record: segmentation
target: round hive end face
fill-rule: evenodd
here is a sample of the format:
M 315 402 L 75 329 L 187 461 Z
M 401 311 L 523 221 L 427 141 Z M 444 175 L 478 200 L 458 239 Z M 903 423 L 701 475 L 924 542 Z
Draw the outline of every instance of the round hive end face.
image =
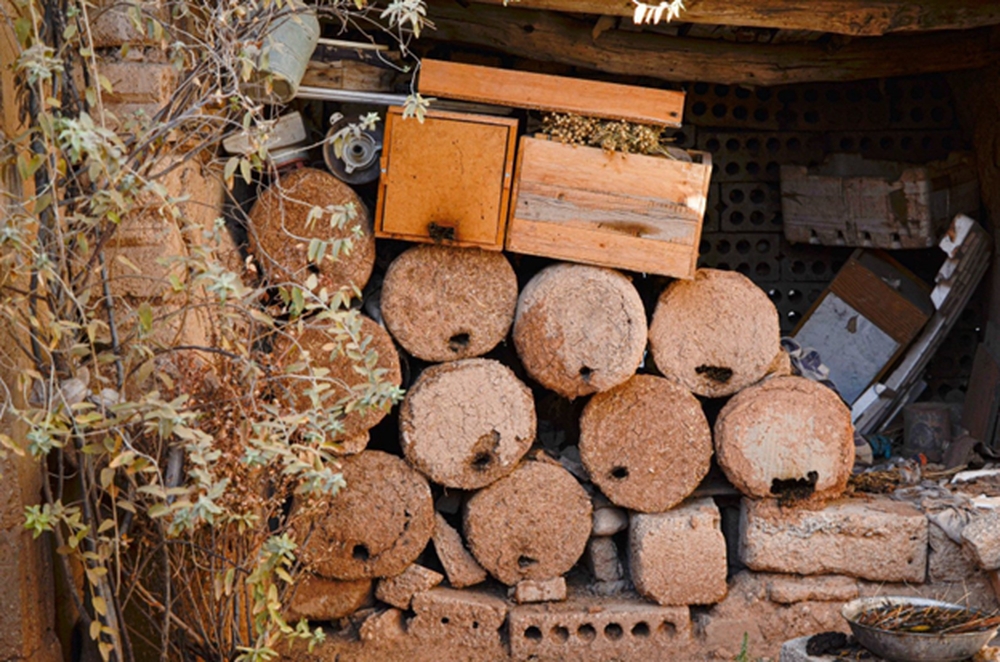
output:
M 519 356 L 529 374 L 542 385 L 570 399 L 613 388 L 629 379 L 641 363 L 647 340 L 647 328 L 644 308 L 638 293 L 626 277 L 614 270 L 575 264 L 557 264 L 540 271 L 521 292 L 515 316 L 513 338 Z
M 481 356 L 494 348 L 506 335 L 513 321 L 517 297 L 517 279 L 512 267 L 502 253 L 472 248 L 421 245 L 405 251 L 389 267 L 382 287 L 381 308 L 387 327 L 400 344 L 412 355 L 429 362 L 443 362 Z
M 307 391 L 321 386 L 326 389 L 320 394 L 321 406 L 331 409 L 340 399 L 357 394 L 357 389 L 364 389 L 370 384 L 368 375 L 357 372 L 357 362 L 347 356 L 344 351 L 373 352 L 378 355 L 373 368 L 381 371 L 380 381 L 399 387 L 402 381 L 399 357 L 389 334 L 372 319 L 361 316 L 358 336 L 361 341 L 355 345 L 347 340 L 337 342 L 342 330 L 335 324 L 306 326 L 298 333 L 280 336 L 275 339 L 274 352 L 286 366 L 302 361 L 307 354 L 313 371 L 310 375 L 299 373 L 277 381 L 279 396 L 290 407 L 301 412 L 314 409 L 313 401 Z M 343 453 L 355 453 L 363 449 L 367 442 L 367 432 L 388 414 L 389 404 L 382 407 L 357 408 L 344 415 L 341 420 L 344 429 L 332 440 L 344 442 Z
M 521 464 L 515 471 L 473 495 L 467 503 L 464 515 L 464 531 L 472 553 L 486 571 L 505 584 L 512 585 L 524 579 L 541 580 L 554 578 L 570 570 L 583 554 L 592 526 L 592 507 L 588 495 L 569 472 L 558 466 L 545 462 L 529 461 Z
M 588 403 L 581 418 L 580 455 L 593 481 L 614 504 L 634 510 L 651 513 L 669 510 L 693 492 L 709 470 L 713 451 L 711 431 L 700 403 L 689 391 L 663 378 L 650 375 L 636 375 L 624 384 L 609 391 L 595 395 Z
M 507 367 L 496 361 L 485 359 L 466 359 L 434 366 L 425 370 L 407 394 L 400 411 L 400 435 L 402 448 L 409 462 L 432 480 L 447 487 L 470 490 L 486 486 L 512 471 L 533 442 L 536 430 L 536 417 L 532 393 Z
M 766 374 L 780 347 L 780 332 L 778 312 L 766 293 L 746 277 L 737 272 L 708 269 L 699 269 L 694 280 L 673 282 L 662 294 L 656 306 L 649 332 L 651 350 L 656 366 L 665 376 L 697 394 L 707 397 L 721 397 L 730 395 L 758 381 Z
M 399 458 L 379 451 L 365 451 L 342 461 L 342 473 L 346 486 L 330 499 L 324 512 L 318 516 L 312 534 L 301 549 L 301 557 L 307 569 L 324 577 L 343 580 L 392 576 L 400 573 L 420 555 L 433 533 L 435 522 L 432 494 L 426 479 Z
M 371 275 L 375 259 L 375 243 L 367 210 L 358 196 L 349 186 L 327 172 L 318 169 L 304 168 L 282 176 L 277 182 L 260 195 L 249 214 L 248 233 L 249 250 L 260 262 L 271 283 L 293 282 L 302 285 L 312 276 L 316 276 L 316 289 L 325 288 L 331 292 L 346 288 L 363 289 Z M 341 250 L 335 257 L 329 248 L 321 259 L 310 259 L 310 245 L 314 240 L 326 242 L 351 241 L 350 251 Z M 323 212 L 314 218 L 312 212 L 318 206 Z
M 748 388 L 733 397 L 720 412 L 715 429 L 715 442 L 719 463 L 729 479 L 742 493 L 754 497 L 780 496 L 792 489 L 802 496 L 833 499 L 845 491 L 854 461 L 854 432 L 849 409 L 832 390 L 802 377 L 789 376 L 773 378 Z

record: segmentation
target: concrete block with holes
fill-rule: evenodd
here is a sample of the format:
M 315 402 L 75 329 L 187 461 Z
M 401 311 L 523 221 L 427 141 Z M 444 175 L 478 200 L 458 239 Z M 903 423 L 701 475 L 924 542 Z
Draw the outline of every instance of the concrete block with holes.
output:
M 721 529 L 721 514 L 711 497 L 688 501 L 667 512 L 652 514 L 632 513 L 629 532 L 629 563 L 633 582 L 638 592 L 662 605 L 705 605 L 717 602 L 725 597 L 727 568 L 726 545 Z
M 513 607 L 508 615 L 511 658 L 515 660 L 533 659 L 589 662 L 593 660 L 613 659 L 628 660 L 686 660 L 685 652 L 691 640 L 690 612 L 686 607 L 663 607 L 644 602 L 609 598 L 602 601 L 572 599 L 567 602 L 542 605 L 525 605 Z
M 926 576 L 928 545 L 928 523 L 926 517 L 911 505 L 885 498 L 876 498 L 869 500 L 840 499 L 821 508 L 782 508 L 773 500 L 743 500 L 741 508 L 740 558 L 751 570 L 805 575 L 842 574 L 877 581 L 923 582 Z
M 415 614 L 408 626 L 408 633 L 419 638 L 443 638 L 473 645 L 478 641 L 499 639 L 499 630 L 507 616 L 507 602 L 493 593 L 471 589 L 460 590 L 438 587 L 413 595 L 411 607 Z

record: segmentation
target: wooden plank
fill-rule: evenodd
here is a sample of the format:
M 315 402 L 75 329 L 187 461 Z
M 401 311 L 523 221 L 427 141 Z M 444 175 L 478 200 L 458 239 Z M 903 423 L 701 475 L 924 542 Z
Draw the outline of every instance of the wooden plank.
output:
M 894 32 L 965 29 L 1000 24 L 1000 4 L 993 0 L 924 0 L 920 2 L 902 2 L 898 0 L 756 0 L 749 2 L 726 0 L 689 0 L 676 22 L 831 32 L 856 36 L 876 36 Z M 518 5 L 525 8 L 613 16 L 633 16 L 636 5 L 630 0 L 519 0 Z M 471 0 L 475 2 L 496 5 L 504 4 L 504 0 Z M 646 3 L 656 5 L 656 0 Z
M 668 275 L 692 274 L 678 277 L 693 278 L 693 268 L 690 248 L 662 242 L 657 245 L 654 254 L 647 240 L 629 235 L 560 224 L 528 221 L 511 223 L 508 230 L 506 250 L 516 253 L 560 258 L 572 261 L 614 268 L 622 268 L 622 262 L 627 261 L 631 271 Z
M 998 407 L 998 387 L 1000 387 L 1000 367 L 982 342 L 977 348 L 962 413 L 962 424 L 973 438 L 987 443 L 993 440 Z
M 733 43 L 646 33 L 635 34 L 610 29 L 593 38 L 593 21 L 556 13 L 480 5 L 465 7 L 442 0 L 431 0 L 428 15 L 437 28 L 427 38 L 488 48 L 539 61 L 552 62 L 626 76 L 641 76 L 670 81 L 696 81 L 732 84 L 767 85 L 823 81 L 846 81 L 978 68 L 998 60 L 994 27 L 958 32 L 935 32 L 917 35 L 854 39 L 843 45 L 820 43 L 774 45 L 750 43 Z
M 425 59 L 421 64 L 418 84 L 421 95 L 532 109 L 574 113 L 589 116 L 665 126 L 680 127 L 684 105 L 684 92 L 663 90 L 489 67 Z
M 402 119 L 402 109 L 394 106 L 387 114 L 379 194 L 376 213 L 376 236 L 426 242 L 435 242 L 500 250 L 508 211 L 513 159 L 518 121 L 514 119 L 436 111 L 428 112 L 423 123 Z
M 522 137 L 511 214 L 505 247 L 510 251 L 683 278 L 693 277 L 712 166 L 641 155 L 608 154 L 597 148 L 571 146 L 552 141 Z
M 854 308 L 900 344 L 905 345 L 912 340 L 928 320 L 928 316 L 915 305 L 902 296 L 881 278 L 852 259 L 844 266 L 831 283 L 830 290 Z

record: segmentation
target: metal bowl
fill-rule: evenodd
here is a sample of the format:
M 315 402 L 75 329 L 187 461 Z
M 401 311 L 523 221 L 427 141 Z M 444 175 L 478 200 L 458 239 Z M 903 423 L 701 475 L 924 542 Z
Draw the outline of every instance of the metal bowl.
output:
M 898 632 L 875 628 L 855 622 L 861 613 L 873 608 L 890 605 L 934 606 L 955 610 L 966 610 L 976 614 L 981 614 L 979 610 L 965 608 L 951 603 L 929 599 L 900 597 L 877 597 L 856 599 L 844 605 L 841 611 L 842 615 L 848 622 L 855 637 L 860 644 L 873 653 L 893 662 L 963 662 L 974 656 L 996 635 L 997 626 L 985 631 L 954 634 L 937 634 Z

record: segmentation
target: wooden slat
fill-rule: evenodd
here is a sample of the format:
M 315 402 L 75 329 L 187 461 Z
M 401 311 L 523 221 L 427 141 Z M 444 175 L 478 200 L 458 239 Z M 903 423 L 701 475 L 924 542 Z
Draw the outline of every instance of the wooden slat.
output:
M 858 36 L 876 36 L 894 32 L 967 29 L 1000 23 L 1000 4 L 993 0 L 924 0 L 920 2 L 903 2 L 899 0 L 688 0 L 686 8 L 675 22 L 819 31 Z M 518 5 L 525 8 L 615 16 L 633 16 L 635 5 L 629 0 L 519 0 Z M 505 0 L 472 0 L 481 3 L 502 5 Z
M 863 267 L 853 260 L 849 260 L 830 285 L 830 290 L 895 340 L 904 345 L 914 338 L 927 321 L 928 316 L 897 292 L 874 273 Z
M 593 38 L 593 22 L 557 13 L 481 5 L 466 7 L 444 0 L 433 0 L 429 5 L 429 17 L 437 28 L 427 36 L 431 39 L 475 45 L 538 61 L 553 62 L 625 76 L 640 76 L 669 81 L 697 81 L 732 84 L 769 85 L 824 81 L 847 81 L 979 68 L 998 60 L 995 28 L 874 38 L 858 38 L 838 47 L 822 43 L 773 45 L 750 43 L 733 43 L 656 34 L 608 30 Z
M 662 90 L 473 65 L 426 59 L 421 64 L 418 86 L 422 95 L 523 108 L 576 113 L 582 115 L 666 126 L 680 126 L 684 105 L 684 92 Z
M 628 261 L 628 270 L 689 278 L 693 275 L 691 249 L 663 242 L 657 246 L 655 255 L 650 249 L 649 241 L 641 238 L 594 229 L 541 222 L 513 222 L 508 230 L 506 250 L 516 253 L 560 258 L 572 261 L 614 268 L 623 268 L 622 261 Z
M 606 154 L 600 149 L 567 145 L 552 141 L 523 137 L 519 152 L 512 215 L 507 231 L 506 246 L 509 251 L 684 278 L 693 277 L 711 169 L 710 165 L 677 161 L 642 155 Z

